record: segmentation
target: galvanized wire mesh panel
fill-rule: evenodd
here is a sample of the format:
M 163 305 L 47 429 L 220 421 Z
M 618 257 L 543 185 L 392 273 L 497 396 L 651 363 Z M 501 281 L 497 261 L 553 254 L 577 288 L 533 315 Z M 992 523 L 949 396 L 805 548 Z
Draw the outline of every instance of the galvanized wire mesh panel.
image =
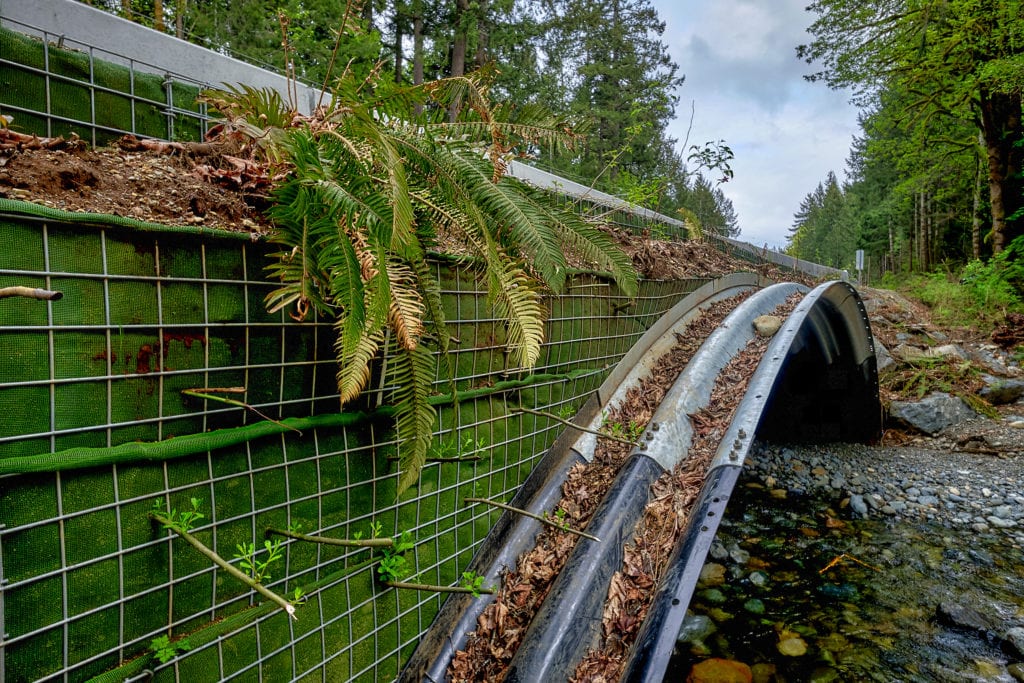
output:
M 8 18 L 4 22 L 14 29 L 0 27 L 0 77 L 5 85 L 0 91 L 0 113 L 13 117 L 13 129 L 48 137 L 75 134 L 94 145 L 106 143 L 127 133 L 150 137 L 183 140 L 200 140 L 206 132 L 208 119 L 205 104 L 196 102 L 196 95 L 209 84 L 186 75 L 168 73 L 157 66 L 122 57 L 115 52 L 23 25 Z M 20 31 L 38 31 L 42 39 L 31 38 Z
M 308 596 L 294 621 L 148 517 L 155 500 L 164 510 L 189 508 L 192 497 L 201 500 L 196 537 L 238 566 L 237 545 L 263 542 L 266 529 L 300 526 L 303 532 L 333 537 L 411 532 L 417 543 L 407 556 L 415 581 L 453 585 L 498 516 L 496 511 L 462 503 L 467 496 L 509 500 L 562 428 L 556 419 L 518 412 L 521 407 L 571 415 L 649 324 L 700 282 L 644 282 L 638 299 L 627 301 L 596 276 L 576 275 L 564 295 L 551 298 L 547 342 L 531 382 L 505 365 L 500 328 L 486 305 L 485 295 L 470 272 L 439 263 L 435 265 L 455 343 L 458 390 L 473 398 L 439 408 L 435 451 L 480 459 L 427 464 L 417 485 L 396 499 L 398 445 L 387 421 L 371 411 L 387 394 L 371 390 L 348 420 L 222 443 L 216 440 L 168 458 L 144 450 L 136 460 L 102 464 L 104 455 L 151 442 L 159 445 L 243 430 L 265 422 L 242 408 L 183 396 L 182 388 L 244 386 L 243 399 L 271 418 L 322 416 L 338 411 L 330 324 L 320 321 L 300 323 L 266 313 L 261 300 L 274 285 L 263 280 L 264 249 L 240 239 L 203 237 L 174 230 L 147 232 L 8 218 L 0 222 L 0 239 L 13 248 L 0 252 L 0 286 L 25 285 L 61 290 L 60 302 L 0 299 L 0 467 L 19 458 L 99 457 L 90 467 L 3 475 L 0 489 L 0 679 L 80 681 L 116 668 L 108 680 L 140 680 L 151 671 L 156 680 L 385 680 L 394 676 L 441 605 L 438 594 L 384 588 L 377 581 L 370 551 L 288 540 L 265 585 L 282 595 L 300 587 Z M 161 664 L 149 649 L 154 638 L 186 637 L 190 649 Z M 439 371 L 438 392 L 448 388 Z

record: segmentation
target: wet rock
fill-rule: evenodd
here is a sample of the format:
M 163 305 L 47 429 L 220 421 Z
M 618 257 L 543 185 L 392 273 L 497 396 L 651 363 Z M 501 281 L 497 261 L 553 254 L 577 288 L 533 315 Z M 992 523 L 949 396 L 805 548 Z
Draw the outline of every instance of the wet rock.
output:
M 762 337 L 770 337 L 777 333 L 782 323 L 782 317 L 771 315 L 762 315 L 755 318 L 752 322 L 757 334 Z
M 750 559 L 750 553 L 734 544 L 729 550 L 729 556 L 736 564 L 745 565 Z
M 961 398 L 938 392 L 934 392 L 920 401 L 916 402 L 893 401 L 890 406 L 890 419 L 930 435 L 934 435 L 950 426 L 976 418 L 977 414 Z
M 998 378 L 986 375 L 982 378 L 986 385 L 978 393 L 979 397 L 994 405 L 1004 405 L 1012 403 L 1024 396 L 1024 380 Z
M 857 601 L 860 597 L 859 590 L 852 584 L 846 582 L 841 584 L 823 584 L 818 588 L 818 592 L 826 597 L 846 602 Z
M 765 605 L 760 599 L 752 598 L 744 602 L 743 608 L 748 612 L 755 615 L 761 615 L 765 613 Z
M 752 683 L 753 675 L 749 666 L 741 662 L 723 659 L 707 659 L 693 666 L 687 679 L 687 683 Z
M 868 507 L 867 503 L 862 495 L 857 494 L 850 496 L 850 502 L 849 502 L 851 510 L 859 517 L 866 517 L 868 514 Z
M 1006 632 L 1003 639 L 1007 647 L 1015 653 L 1017 657 L 1024 657 L 1024 627 L 1013 627 Z
M 724 604 L 727 600 L 726 596 L 721 591 L 716 588 L 710 588 L 703 591 L 699 594 L 703 601 L 712 604 Z
M 839 679 L 839 672 L 830 667 L 818 667 L 813 671 L 808 679 L 809 683 L 831 683 Z
M 699 579 L 699 585 L 707 587 L 721 586 L 724 583 L 726 570 L 725 566 L 717 563 L 708 563 L 702 568 Z
M 947 626 L 965 631 L 972 632 L 988 637 L 994 632 L 995 626 L 982 613 L 970 607 L 954 602 L 941 602 L 936 609 L 936 616 L 939 622 Z
M 1017 681 L 1024 682 L 1024 664 L 1020 663 L 1012 663 L 1007 668 L 1007 672 Z
M 781 640 L 777 645 L 778 651 L 783 655 L 791 657 L 796 657 L 803 656 L 807 651 L 807 643 L 801 638 L 795 635 Z
M 677 637 L 677 643 L 682 644 L 701 642 L 716 631 L 718 629 L 709 616 L 694 614 L 688 611 Z
M 764 662 L 755 664 L 751 667 L 753 678 L 753 683 L 769 683 L 775 679 L 776 671 L 776 666 L 773 664 Z
M 752 571 L 748 578 L 751 584 L 759 588 L 763 588 L 768 584 L 769 578 L 765 572 L 761 571 Z

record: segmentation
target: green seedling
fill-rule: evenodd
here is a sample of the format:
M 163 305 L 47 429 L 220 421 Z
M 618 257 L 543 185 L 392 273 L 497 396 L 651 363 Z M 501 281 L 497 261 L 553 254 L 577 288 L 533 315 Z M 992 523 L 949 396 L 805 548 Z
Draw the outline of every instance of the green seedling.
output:
M 485 577 L 472 571 L 467 571 L 462 573 L 460 582 L 460 586 L 469 589 L 473 597 L 478 598 L 485 592 L 493 592 L 493 587 L 484 587 L 483 584 Z
M 643 432 L 644 427 L 631 420 L 628 424 L 616 422 L 607 423 L 605 426 L 606 433 L 617 439 L 633 442 L 635 442 L 639 439 Z
M 383 582 L 397 582 L 407 573 L 407 563 L 403 554 L 414 546 L 411 534 L 407 531 L 403 531 L 392 547 L 386 547 L 381 550 L 381 558 L 378 567 L 378 575 Z
M 164 513 L 165 506 L 163 501 L 158 499 L 154 500 L 153 511 L 154 512 L 166 518 L 166 520 L 163 524 L 163 528 L 178 531 L 190 532 L 195 526 L 197 522 L 206 517 L 199 510 L 202 500 L 194 497 L 190 499 L 192 510 L 184 510 L 179 514 L 177 510 L 173 509 L 168 513 Z
M 467 435 L 463 440 L 462 445 L 462 453 L 481 451 L 486 448 L 486 439 L 480 438 L 474 441 L 472 437 Z
M 570 530 L 570 526 L 566 517 L 567 515 L 566 511 L 561 508 L 556 508 L 553 516 L 549 516 L 546 510 L 543 514 L 544 519 L 549 521 L 554 525 L 566 531 Z
M 269 571 L 271 565 L 283 557 L 282 539 L 277 539 L 272 542 L 268 540 L 264 541 L 264 547 L 267 553 L 264 559 L 260 559 L 253 542 L 237 544 L 234 559 L 239 560 L 239 567 L 249 575 L 256 583 L 260 583 L 271 578 Z
M 164 635 L 153 639 L 150 644 L 150 649 L 155 657 L 160 663 L 165 664 L 175 657 L 178 653 L 190 650 L 192 646 L 187 639 L 182 639 L 177 641 L 171 642 L 169 636 Z
M 307 597 L 304 591 L 300 588 L 296 587 L 289 598 L 289 603 L 293 606 L 298 606 L 306 602 Z

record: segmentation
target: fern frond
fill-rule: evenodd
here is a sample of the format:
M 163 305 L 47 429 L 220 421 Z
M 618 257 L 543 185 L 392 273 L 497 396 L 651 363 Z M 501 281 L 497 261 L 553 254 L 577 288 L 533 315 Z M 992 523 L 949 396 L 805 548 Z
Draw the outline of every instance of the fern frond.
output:
M 422 344 L 413 349 L 398 348 L 389 360 L 387 376 L 388 384 L 395 386 L 392 400 L 395 410 L 395 424 L 400 453 L 400 474 L 397 486 L 397 496 L 401 494 L 417 481 L 431 442 L 437 413 L 428 400 L 431 393 L 434 370 L 434 355 Z
M 609 271 L 619 287 L 626 296 L 633 297 L 638 293 L 638 276 L 630 258 L 614 241 L 610 236 L 598 229 L 594 223 L 559 205 L 549 194 L 522 184 L 522 193 L 531 200 L 540 204 L 538 211 L 543 213 L 550 229 L 558 236 L 561 245 L 564 250 L 577 254 L 587 261 L 594 263 L 599 270 Z
M 556 234 L 550 230 L 536 204 L 526 199 L 509 178 L 503 178 L 495 185 L 489 175 L 491 167 L 485 160 L 468 154 L 448 153 L 447 158 L 451 175 L 459 180 L 462 194 L 454 199 L 467 216 L 480 216 L 466 226 L 467 230 L 488 234 L 491 239 L 500 239 L 502 244 L 514 244 L 549 287 L 557 291 L 565 280 L 566 261 Z
M 525 271 L 515 263 L 496 245 L 492 243 L 487 248 L 487 270 L 489 298 L 496 314 L 507 323 L 507 347 L 514 367 L 530 368 L 535 365 L 540 355 L 544 334 L 544 308 L 539 293 L 533 289 L 533 281 Z
M 334 346 L 338 362 L 337 382 L 342 406 L 358 396 L 368 384 L 371 377 L 370 363 L 376 355 L 384 338 L 384 333 L 382 329 L 375 330 L 368 324 L 359 335 L 340 329 Z M 336 327 L 340 327 L 344 324 L 342 316 L 336 323 Z
M 405 264 L 391 260 L 386 266 L 388 279 L 390 284 L 391 300 L 388 321 L 395 332 L 398 344 L 407 350 L 412 350 L 418 345 L 423 333 L 423 303 L 420 293 L 417 289 L 417 279 L 411 269 Z

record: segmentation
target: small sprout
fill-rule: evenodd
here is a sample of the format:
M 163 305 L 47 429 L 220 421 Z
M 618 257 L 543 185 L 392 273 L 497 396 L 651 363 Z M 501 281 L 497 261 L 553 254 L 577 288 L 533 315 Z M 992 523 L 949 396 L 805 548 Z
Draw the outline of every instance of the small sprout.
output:
M 172 509 L 169 513 L 165 513 L 164 503 L 159 499 L 154 500 L 153 510 L 152 511 L 166 518 L 166 522 L 163 523 L 163 528 L 178 531 L 190 532 L 195 526 L 197 522 L 206 517 L 199 510 L 202 500 L 194 497 L 189 499 L 193 509 L 181 511 L 180 516 L 176 509 Z
M 182 639 L 171 643 L 169 636 L 164 635 L 153 639 L 150 644 L 149 648 L 160 663 L 165 664 L 175 657 L 178 653 L 190 650 L 192 646 L 187 639 Z
M 267 554 L 264 560 L 259 559 L 254 542 L 236 544 L 237 551 L 233 557 L 239 561 L 239 567 L 249 575 L 256 583 L 260 583 L 271 578 L 269 571 L 271 565 L 282 558 L 283 552 L 282 547 L 283 539 L 277 539 L 272 542 L 268 540 L 264 541 L 264 548 Z
M 296 587 L 293 591 L 289 599 L 289 603 L 293 606 L 297 606 L 302 604 L 306 602 L 307 597 L 302 588 Z
M 471 591 L 472 596 L 476 598 L 480 597 L 483 591 L 492 592 L 494 588 L 483 586 L 484 576 L 480 575 L 472 571 L 467 571 L 462 573 L 462 577 L 460 581 L 460 586 L 467 588 Z
M 383 582 L 392 582 L 399 581 L 407 572 L 407 562 L 403 554 L 408 550 L 412 549 L 415 544 L 409 531 L 403 531 L 391 547 L 386 547 L 381 550 L 381 558 L 378 567 L 378 575 Z

